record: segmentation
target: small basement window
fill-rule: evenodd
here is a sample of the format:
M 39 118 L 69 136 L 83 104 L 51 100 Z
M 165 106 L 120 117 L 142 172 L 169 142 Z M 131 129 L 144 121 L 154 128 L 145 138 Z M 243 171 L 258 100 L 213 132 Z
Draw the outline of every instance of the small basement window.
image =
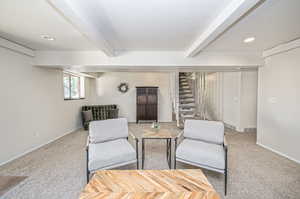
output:
M 64 93 L 64 99 L 67 100 L 73 100 L 84 99 L 85 97 L 85 78 L 82 76 L 77 76 L 72 74 L 66 73 L 63 74 Z

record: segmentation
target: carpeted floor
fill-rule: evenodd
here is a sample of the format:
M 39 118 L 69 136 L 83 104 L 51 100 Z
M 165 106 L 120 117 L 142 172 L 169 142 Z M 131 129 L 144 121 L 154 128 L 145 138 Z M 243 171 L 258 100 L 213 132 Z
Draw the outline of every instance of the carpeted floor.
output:
M 224 180 L 223 175 L 204 170 L 204 172 L 211 183 L 223 198 L 234 199 L 300 199 L 300 165 L 287 159 L 262 148 L 255 144 L 256 137 L 254 133 L 240 133 L 227 131 L 226 136 L 229 146 L 229 173 L 228 194 L 224 198 Z M 80 192 L 85 184 L 85 153 L 84 148 L 86 140 L 87 132 L 83 131 L 79 131 L 68 135 L 46 146 L 10 163 L 0 167 L 0 175 L 23 176 L 29 176 L 25 180 L 3 196 L 2 199 L 69 199 L 78 198 Z M 146 142 L 146 154 L 145 169 L 168 169 L 165 154 L 165 142 L 154 140 L 150 140 Z M 162 124 L 162 128 L 170 128 L 179 131 L 172 123 Z M 130 124 L 130 130 L 138 134 L 137 128 L 136 124 Z M 194 167 L 178 163 L 178 168 L 194 168 Z M 135 169 L 135 165 L 130 165 L 119 169 Z M 149 127 L 149 124 L 143 124 L 144 127 Z
M 0 198 L 4 196 L 3 195 L 7 192 L 11 190 L 16 186 L 21 183 L 21 182 L 27 178 L 26 176 L 0 176 Z

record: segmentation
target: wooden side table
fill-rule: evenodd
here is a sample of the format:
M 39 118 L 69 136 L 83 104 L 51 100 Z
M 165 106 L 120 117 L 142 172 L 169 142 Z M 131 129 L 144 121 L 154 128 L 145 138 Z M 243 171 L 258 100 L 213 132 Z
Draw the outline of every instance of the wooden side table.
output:
M 200 169 L 192 169 L 190 170 L 103 170 L 97 171 L 81 193 L 80 195 L 80 199 L 130 199 L 141 199 L 145 198 L 150 199 L 162 199 L 160 198 L 169 199 L 220 199 L 219 195 L 214 189 Z
M 142 148 L 142 169 L 144 169 L 145 153 L 145 140 L 148 139 L 162 139 L 166 140 L 166 150 L 168 165 L 171 170 L 172 164 L 171 166 L 172 152 L 172 142 L 173 140 L 178 138 L 181 134 L 175 133 L 167 129 L 146 129 L 148 130 L 144 130 L 144 132 L 141 136 Z

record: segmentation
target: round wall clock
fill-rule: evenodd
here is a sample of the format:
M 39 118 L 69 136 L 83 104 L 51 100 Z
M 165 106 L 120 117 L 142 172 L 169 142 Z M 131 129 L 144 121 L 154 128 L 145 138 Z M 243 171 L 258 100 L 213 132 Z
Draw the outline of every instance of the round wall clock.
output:
M 118 90 L 123 93 L 126 93 L 129 89 L 128 84 L 126 83 L 122 83 L 118 86 Z

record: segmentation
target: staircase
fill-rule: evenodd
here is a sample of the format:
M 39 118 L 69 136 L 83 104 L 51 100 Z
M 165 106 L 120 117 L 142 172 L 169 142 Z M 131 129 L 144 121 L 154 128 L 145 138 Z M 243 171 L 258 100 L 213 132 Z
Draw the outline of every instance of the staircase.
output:
M 183 127 L 184 121 L 187 119 L 194 119 L 196 115 L 196 108 L 195 99 L 189 80 L 187 73 L 179 73 L 179 127 Z

